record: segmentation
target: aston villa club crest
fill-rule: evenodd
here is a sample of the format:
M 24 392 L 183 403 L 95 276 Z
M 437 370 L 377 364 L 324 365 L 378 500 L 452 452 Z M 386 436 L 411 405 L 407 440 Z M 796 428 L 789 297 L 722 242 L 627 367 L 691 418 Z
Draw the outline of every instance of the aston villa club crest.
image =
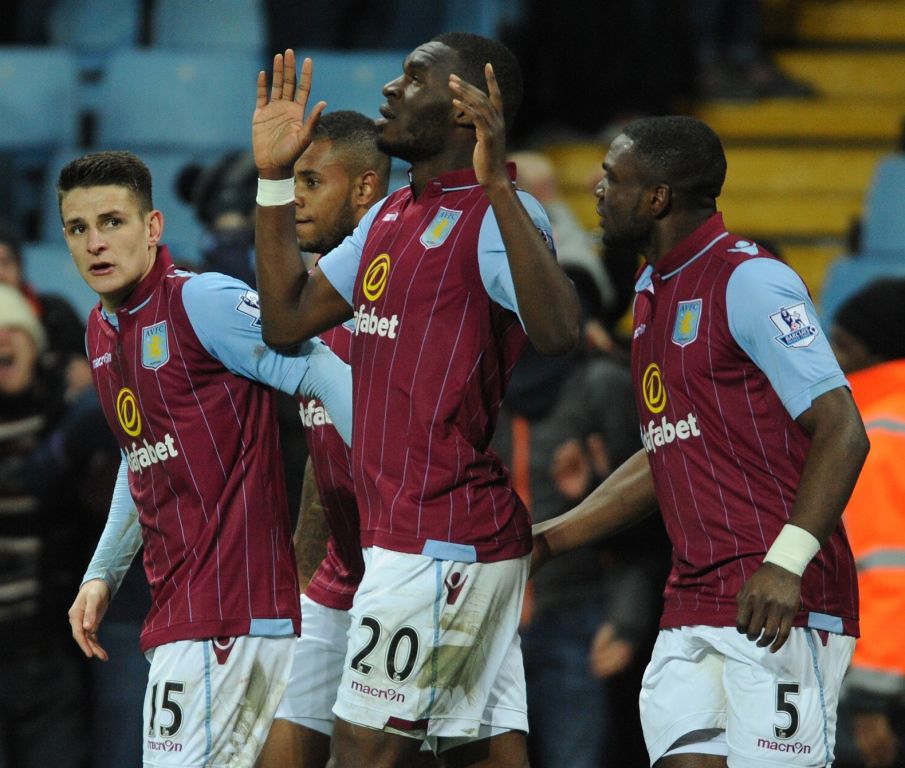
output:
M 167 322 L 163 321 L 157 324 L 142 328 L 142 366 L 148 369 L 155 370 L 160 368 L 168 362 L 169 358 L 168 333 Z
M 446 241 L 455 225 L 462 214 L 462 211 L 452 210 L 441 207 L 432 221 L 422 233 L 420 239 L 421 244 L 426 248 L 435 248 L 440 246 Z
M 696 299 L 679 302 L 677 309 L 675 323 L 671 341 L 681 347 L 687 346 L 697 339 L 702 312 L 702 299 Z
M 819 329 L 810 321 L 804 302 L 791 306 L 781 308 L 779 312 L 770 315 L 770 319 L 781 334 L 773 338 L 787 348 L 797 348 L 809 346 L 819 333 Z

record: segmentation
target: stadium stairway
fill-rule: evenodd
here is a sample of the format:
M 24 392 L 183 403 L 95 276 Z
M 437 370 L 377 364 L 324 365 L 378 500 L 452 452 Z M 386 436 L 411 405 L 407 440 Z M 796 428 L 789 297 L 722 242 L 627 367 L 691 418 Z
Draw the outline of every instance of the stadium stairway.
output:
M 703 102 L 695 105 L 694 114 L 717 130 L 726 147 L 729 171 L 720 205 L 730 230 L 775 244 L 790 264 L 803 276 L 815 298 L 819 294 L 828 264 L 845 252 L 852 224 L 861 215 L 865 194 L 880 157 L 901 148 L 905 110 L 905 0 L 801 0 L 783 33 L 786 46 L 774 54 L 777 65 L 789 75 L 812 85 L 816 95 L 801 99 L 769 99 L 749 103 Z M 552 145 L 544 149 L 556 163 L 563 193 L 584 225 L 591 229 L 598 226 L 588 182 L 607 149 L 598 143 Z

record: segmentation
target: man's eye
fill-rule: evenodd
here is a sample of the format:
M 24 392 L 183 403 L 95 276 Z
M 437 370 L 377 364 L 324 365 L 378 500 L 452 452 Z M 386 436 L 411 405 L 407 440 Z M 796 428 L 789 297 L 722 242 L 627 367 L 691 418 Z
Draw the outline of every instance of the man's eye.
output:
M 85 226 L 77 224 L 70 226 L 68 231 L 70 235 L 82 234 L 85 230 Z

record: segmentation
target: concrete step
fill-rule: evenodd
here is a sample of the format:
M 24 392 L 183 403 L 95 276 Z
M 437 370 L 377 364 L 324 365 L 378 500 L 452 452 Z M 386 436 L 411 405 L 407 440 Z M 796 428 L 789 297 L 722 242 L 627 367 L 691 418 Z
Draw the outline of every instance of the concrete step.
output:
M 905 3 L 900 0 L 802 0 L 795 21 L 795 36 L 799 41 L 821 43 L 852 43 L 905 44 Z
M 872 146 L 892 150 L 900 137 L 905 110 L 905 101 L 898 99 L 880 100 L 852 97 L 826 97 L 817 99 L 797 100 L 771 99 L 751 104 L 713 103 L 702 104 L 695 110 L 696 116 L 713 127 L 726 144 L 733 141 L 764 142 L 839 142 Z
M 863 206 L 861 193 L 847 193 L 829 190 L 824 193 L 792 194 L 785 192 L 760 192 L 741 190 L 727 190 L 718 201 L 728 228 L 738 233 L 755 238 L 837 239 L 841 241 L 850 227 L 852 220 L 860 216 Z
M 905 100 L 905 51 L 862 51 L 797 50 L 776 52 L 775 61 L 783 71 L 797 79 L 807 82 L 816 88 L 820 94 L 827 96 L 868 100 Z
M 748 191 L 795 195 L 805 193 L 824 194 L 828 191 L 859 195 L 868 185 L 875 168 L 886 150 L 842 147 L 763 147 L 729 146 L 726 150 L 728 166 L 727 177 L 724 189 L 730 192 Z
M 815 301 L 819 298 L 829 265 L 843 254 L 845 250 L 840 243 L 825 243 L 823 244 L 806 244 L 780 245 L 781 255 L 787 262 L 802 278 Z

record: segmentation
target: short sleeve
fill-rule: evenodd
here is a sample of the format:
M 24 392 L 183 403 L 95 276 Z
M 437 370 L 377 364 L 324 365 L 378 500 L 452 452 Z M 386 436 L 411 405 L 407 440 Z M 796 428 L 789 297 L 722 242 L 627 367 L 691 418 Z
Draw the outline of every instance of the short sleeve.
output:
M 516 313 L 524 326 L 518 308 L 514 285 L 508 258 L 499 227 L 492 208 L 487 208 L 479 233 L 478 250 L 479 268 L 484 287 L 491 299 L 506 309 Z M 526 192 L 518 191 L 519 197 L 544 240 L 551 250 L 551 258 L 555 258 L 555 249 L 551 225 L 547 214 L 538 201 Z
M 270 386 L 290 394 L 296 393 L 307 371 L 306 357 L 285 355 L 268 348 L 262 338 L 258 294 L 240 280 L 218 273 L 210 272 L 197 275 L 187 280 L 183 288 L 183 303 L 188 317 L 199 340 L 209 354 L 221 362 L 225 368 L 236 374 Z
M 765 374 L 792 418 L 797 419 L 818 396 L 847 383 L 831 349 L 826 335 L 820 326 L 816 310 L 800 277 L 786 265 L 773 259 L 757 258 L 742 263 L 735 269 L 727 284 L 726 301 L 729 329 L 734 339 L 751 359 Z

